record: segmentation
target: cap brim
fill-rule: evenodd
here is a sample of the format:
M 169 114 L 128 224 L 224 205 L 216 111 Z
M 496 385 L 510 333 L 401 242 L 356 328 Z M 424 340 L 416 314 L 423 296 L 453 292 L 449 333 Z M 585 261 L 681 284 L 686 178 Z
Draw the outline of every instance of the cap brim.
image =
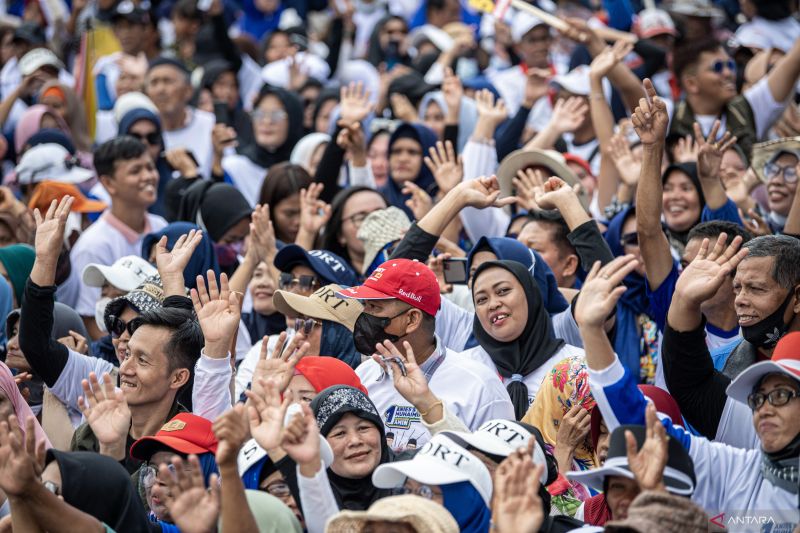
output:
M 796 380 L 800 380 L 800 369 L 792 369 L 773 361 L 762 361 L 751 366 L 746 369 L 735 378 L 729 385 L 726 390 L 726 394 L 734 400 L 746 404 L 748 396 L 752 393 L 753 389 L 760 379 L 767 374 L 774 373 L 779 373 L 784 374 Z
M 302 315 L 321 320 L 326 320 L 339 323 L 340 319 L 332 314 L 329 310 L 317 304 L 309 298 L 286 291 L 276 290 L 273 296 L 273 303 L 277 311 L 286 316 Z
M 499 184 L 502 198 L 512 195 L 512 180 L 516 175 L 517 171 L 538 165 L 546 167 L 571 186 L 578 183 L 577 175 L 565 164 L 542 151 L 516 150 L 503 159 L 498 168 L 496 174 Z M 579 197 L 584 208 L 588 208 L 588 199 L 582 188 Z
M 628 469 L 626 457 L 616 457 L 607 460 L 603 466 L 593 470 L 567 472 L 566 477 L 572 481 L 578 482 L 598 491 L 603 491 L 604 479 L 608 476 L 620 476 L 629 479 L 635 479 L 634 474 Z M 675 495 L 690 496 L 694 490 L 694 485 L 691 479 L 685 474 L 670 466 L 666 466 L 664 470 L 663 479 L 667 491 Z
M 611 466 L 605 465 L 600 468 L 582 471 L 571 471 L 566 473 L 566 477 L 572 481 L 578 482 L 597 491 L 602 492 L 604 483 L 604 479 L 608 476 L 619 476 L 634 480 L 634 475 L 629 469 L 619 466 Z
M 93 172 L 87 169 L 79 168 L 75 167 L 57 177 L 50 177 L 51 180 L 63 183 L 76 184 L 84 182 L 90 179 L 94 176 Z
M 94 287 L 101 287 L 107 282 L 116 288 L 127 292 L 132 291 L 138 287 L 141 283 L 140 279 L 133 275 L 127 276 L 116 271 L 110 266 L 94 264 L 89 264 L 84 269 L 82 276 L 83 281 L 86 285 Z
M 87 198 L 75 203 L 74 202 L 71 211 L 79 213 L 95 213 L 104 211 L 108 206 L 104 202 L 96 200 L 92 200 Z
M 298 263 L 303 263 L 308 265 L 313 270 L 312 264 L 307 252 L 300 246 L 289 244 L 278 251 L 274 259 L 274 266 L 282 272 L 287 272 L 291 267 Z M 315 274 L 319 275 L 316 271 Z
M 207 449 L 174 437 L 164 436 L 159 437 L 152 436 L 139 439 L 131 446 L 130 453 L 131 457 L 144 461 L 150 460 L 148 459 L 161 448 L 166 447 L 177 452 L 185 454 L 198 454 L 209 453 L 212 451 Z
M 446 433 L 451 433 L 456 435 L 473 447 L 482 452 L 492 455 L 506 457 L 513 453 L 514 449 L 512 446 L 496 438 L 490 436 L 483 432 L 461 432 L 454 431 Z
M 388 489 L 402 486 L 406 478 L 410 478 L 422 484 L 435 485 L 442 485 L 456 483 L 470 480 L 469 476 L 464 472 L 448 467 L 440 460 L 424 456 L 417 456 L 413 460 L 399 461 L 378 466 L 371 477 L 375 487 Z
M 336 296 L 345 299 L 374 300 L 378 300 L 397 299 L 395 297 L 369 287 L 363 286 L 357 286 L 344 289 L 336 293 Z

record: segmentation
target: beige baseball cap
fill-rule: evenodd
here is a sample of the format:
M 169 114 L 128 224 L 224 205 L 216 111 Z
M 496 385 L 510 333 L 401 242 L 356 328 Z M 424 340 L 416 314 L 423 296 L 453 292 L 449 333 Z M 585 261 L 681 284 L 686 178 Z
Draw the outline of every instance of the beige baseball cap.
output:
M 330 284 L 322 287 L 309 296 L 303 296 L 287 291 L 279 290 L 274 293 L 273 302 L 277 310 L 281 313 L 288 316 L 302 315 L 320 320 L 325 320 L 338 323 L 353 331 L 356 320 L 363 310 L 363 306 L 358 300 L 341 298 L 336 294 L 343 290 L 339 285 Z

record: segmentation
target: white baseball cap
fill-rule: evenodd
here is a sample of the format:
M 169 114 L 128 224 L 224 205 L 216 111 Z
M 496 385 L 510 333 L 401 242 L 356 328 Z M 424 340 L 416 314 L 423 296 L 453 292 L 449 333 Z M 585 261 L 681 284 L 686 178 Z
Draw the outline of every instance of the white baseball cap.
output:
M 64 65 L 52 51 L 46 48 L 35 48 L 20 58 L 18 65 L 20 73 L 24 76 L 28 76 L 32 74 L 41 67 L 50 66 L 60 70 L 64 68 Z
M 565 74 L 556 75 L 550 82 L 551 85 L 562 88 L 572 94 L 580 96 L 587 96 L 591 93 L 590 76 L 590 65 L 580 65 Z M 607 101 L 611 95 L 611 89 L 610 82 L 604 77 L 602 83 L 604 94 Z
M 106 282 L 121 290 L 129 292 L 140 286 L 147 278 L 158 274 L 157 269 L 144 259 L 138 256 L 131 255 L 120 258 L 110 266 L 93 263 L 87 265 L 82 272 L 82 279 L 87 286 L 100 287 Z
M 674 36 L 678 35 L 674 22 L 667 11 L 655 8 L 645 9 L 639 12 L 637 21 L 635 25 L 636 32 L 640 38 L 649 38 L 654 36 L 666 34 Z
M 776 373 L 785 375 L 800 382 L 800 332 L 790 332 L 781 337 L 777 343 L 770 360 L 764 361 L 751 365 L 739 374 L 728 386 L 726 390 L 727 395 L 736 401 L 747 404 L 748 396 L 752 393 L 755 386 L 768 374 Z
M 15 169 L 17 183 L 22 184 L 38 183 L 46 180 L 64 183 L 78 184 L 88 180 L 94 176 L 94 171 L 80 167 L 75 157 L 62 145 L 54 143 L 45 143 L 33 147 L 24 153 L 19 163 Z
M 544 21 L 533 15 L 522 11 L 518 11 L 513 14 L 513 19 L 511 25 L 511 34 L 513 42 L 516 43 L 520 42 L 525 35 L 534 28 L 541 25 L 545 25 Z
M 526 448 L 531 438 L 534 438 L 528 430 L 514 421 L 503 419 L 494 419 L 486 422 L 474 432 L 453 432 L 447 431 L 440 433 L 447 436 L 454 435 L 459 437 L 472 447 L 486 454 L 502 457 L 507 457 L 516 450 L 520 448 Z M 540 478 L 541 484 L 545 486 L 549 475 L 547 467 L 548 465 L 543 448 L 537 442 L 533 450 L 532 461 L 537 465 L 541 464 L 545 467 Z
M 468 481 L 479 493 L 488 507 L 491 505 L 492 491 L 491 475 L 485 465 L 474 455 L 465 449 L 468 444 L 455 435 L 436 434 L 423 446 L 411 460 L 383 464 L 377 467 L 373 473 L 372 480 L 374 485 L 379 488 L 394 488 L 402 486 L 408 477 L 420 483 L 431 485 L 445 485 Z

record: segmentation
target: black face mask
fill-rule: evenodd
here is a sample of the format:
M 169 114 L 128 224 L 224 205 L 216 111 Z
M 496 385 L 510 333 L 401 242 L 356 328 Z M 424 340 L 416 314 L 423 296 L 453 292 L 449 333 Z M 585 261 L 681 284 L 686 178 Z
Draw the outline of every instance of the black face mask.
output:
M 788 331 L 789 324 L 786 324 L 783 317 L 786 309 L 795 294 L 795 289 L 793 288 L 778 309 L 758 323 L 754 325 L 741 328 L 744 339 L 755 346 L 761 348 L 771 348 L 775 346 L 780 338 Z
M 375 351 L 375 346 L 388 340 L 395 344 L 401 337 L 386 332 L 385 328 L 390 324 L 392 320 L 407 312 L 409 308 L 396 315 L 391 317 L 379 317 L 363 312 L 360 314 L 354 326 L 353 337 L 356 350 L 360 353 L 366 355 L 372 355 Z

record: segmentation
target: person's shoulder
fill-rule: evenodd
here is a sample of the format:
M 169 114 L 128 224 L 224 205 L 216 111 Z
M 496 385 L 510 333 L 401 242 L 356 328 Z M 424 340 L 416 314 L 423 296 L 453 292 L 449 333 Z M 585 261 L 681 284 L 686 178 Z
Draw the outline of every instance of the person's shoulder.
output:
M 72 451 L 99 451 L 99 444 L 88 422 L 83 422 L 76 429 L 73 435 L 70 447 Z
M 458 380 L 471 378 L 483 382 L 487 380 L 499 380 L 497 374 L 485 363 L 485 359 L 489 356 L 482 349 L 478 350 L 472 349 L 459 353 L 448 351 L 447 357 L 442 365 L 442 369 L 452 376 L 458 376 Z
M 356 367 L 355 372 L 364 383 L 365 378 L 373 377 L 377 378 L 383 370 L 381 368 L 375 361 L 370 358 L 364 361 Z
M 149 223 L 153 232 L 158 231 L 162 229 L 168 225 L 168 222 L 162 216 L 155 214 L 151 213 L 147 213 L 146 215 Z
M 207 126 L 211 128 L 215 125 L 216 121 L 214 114 L 197 108 L 193 108 L 194 118 L 194 122 L 193 126 L 201 125 L 203 126 Z

